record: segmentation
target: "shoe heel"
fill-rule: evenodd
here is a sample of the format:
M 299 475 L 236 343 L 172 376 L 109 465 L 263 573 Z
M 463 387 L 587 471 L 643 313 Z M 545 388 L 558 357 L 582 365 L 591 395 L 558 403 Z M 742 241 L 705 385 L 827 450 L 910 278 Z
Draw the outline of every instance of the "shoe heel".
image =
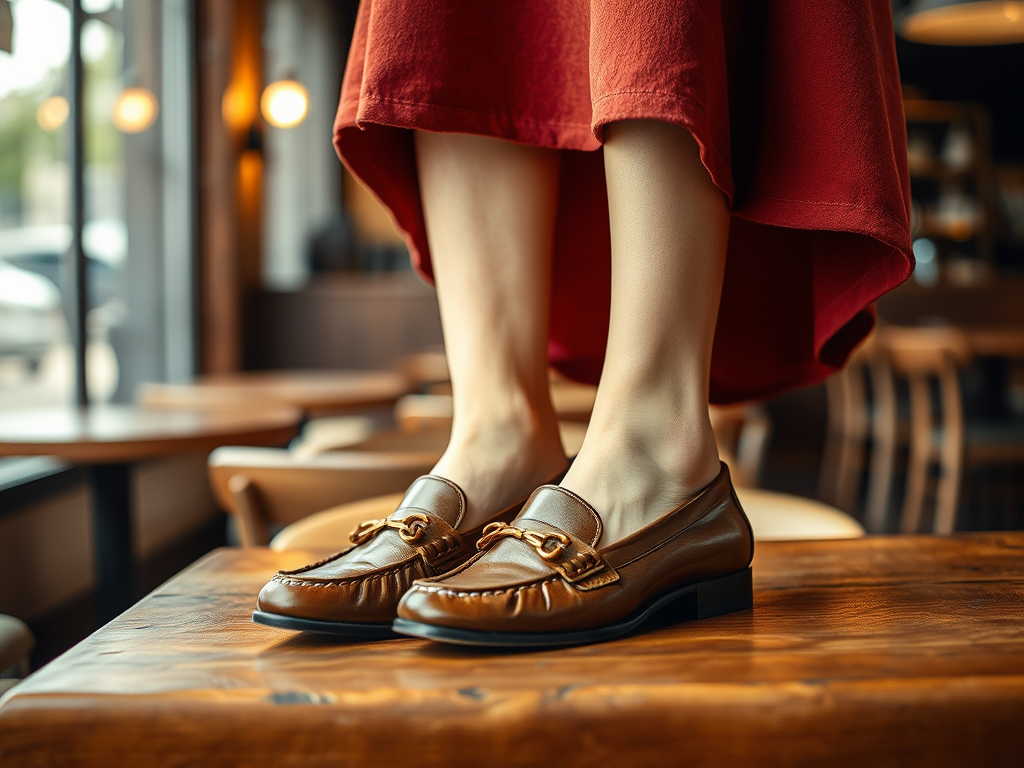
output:
M 696 585 L 697 619 L 708 618 L 749 608 L 753 605 L 752 584 L 752 572 L 749 567 L 742 571 Z

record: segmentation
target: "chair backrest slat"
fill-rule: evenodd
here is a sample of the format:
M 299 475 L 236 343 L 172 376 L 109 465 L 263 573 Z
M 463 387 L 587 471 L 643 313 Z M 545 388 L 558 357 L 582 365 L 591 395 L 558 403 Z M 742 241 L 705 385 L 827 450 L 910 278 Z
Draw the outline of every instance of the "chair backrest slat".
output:
M 954 531 L 963 470 L 964 422 L 959 372 L 973 358 L 969 338 L 959 329 L 948 327 L 915 328 L 903 327 L 885 327 L 879 334 L 881 347 L 892 370 L 907 380 L 910 403 L 910 447 L 905 495 L 900 530 L 909 534 L 921 529 L 929 466 L 936 463 L 940 469 L 935 496 L 936 502 L 931 531 L 937 534 L 948 534 Z M 938 401 L 933 400 L 933 387 L 938 387 Z
M 403 491 L 418 477 L 429 472 L 438 459 L 437 451 L 399 452 L 342 451 L 319 454 L 312 457 L 297 457 L 288 450 L 260 448 L 224 447 L 212 452 L 208 463 L 209 475 L 214 495 L 221 507 L 236 518 L 243 546 L 266 544 L 268 526 L 289 524 L 316 512 L 347 502 Z

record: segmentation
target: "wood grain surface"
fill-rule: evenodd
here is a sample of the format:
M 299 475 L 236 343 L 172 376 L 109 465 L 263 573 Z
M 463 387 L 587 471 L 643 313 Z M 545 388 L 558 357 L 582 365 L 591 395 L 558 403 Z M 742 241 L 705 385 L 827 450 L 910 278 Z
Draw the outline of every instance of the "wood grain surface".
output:
M 295 435 L 302 415 L 298 409 L 282 405 L 265 406 L 258 409 L 224 408 L 215 409 L 155 408 L 132 405 L 97 405 L 86 408 L 67 406 L 0 412 L 0 455 L 50 455 L 81 463 L 130 462 L 155 456 L 192 452 L 208 452 L 222 445 L 284 445 Z
M 219 550 L 180 574 L 116 620 L 10 692 L 0 706 L 0 763 L 6 768 L 30 766 L 558 765 L 689 765 L 968 766 L 1021 765 L 1024 739 L 1024 532 L 952 537 L 903 536 L 822 542 L 774 542 L 758 545 L 754 609 L 701 622 L 663 623 L 645 633 L 606 644 L 552 651 L 500 653 L 451 648 L 409 639 L 364 643 L 335 642 L 250 624 L 255 593 L 276 569 L 304 565 L 315 553 Z

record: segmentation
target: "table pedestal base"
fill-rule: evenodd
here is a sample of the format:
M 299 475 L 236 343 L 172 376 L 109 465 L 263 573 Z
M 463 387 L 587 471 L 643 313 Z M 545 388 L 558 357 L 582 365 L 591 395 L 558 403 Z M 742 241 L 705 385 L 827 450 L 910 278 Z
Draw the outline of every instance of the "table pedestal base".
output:
M 105 623 L 131 606 L 134 595 L 134 567 L 133 558 L 131 465 L 126 463 L 95 464 L 88 467 L 89 478 L 92 494 L 97 583 L 97 617 Z

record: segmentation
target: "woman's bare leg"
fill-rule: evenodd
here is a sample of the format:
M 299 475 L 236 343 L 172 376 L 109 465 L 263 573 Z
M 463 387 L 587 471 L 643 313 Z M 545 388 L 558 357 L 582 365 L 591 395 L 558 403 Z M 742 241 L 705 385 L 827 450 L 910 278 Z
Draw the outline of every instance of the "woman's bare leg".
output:
M 454 422 L 450 445 L 433 471 L 457 483 L 466 492 L 470 506 L 462 528 L 472 527 L 547 481 L 566 466 L 549 393 L 547 375 L 547 343 L 553 237 L 558 185 L 558 153 L 478 136 L 416 132 L 415 137 L 420 186 L 454 396 Z
M 708 414 L 710 358 L 722 284 L 729 227 L 729 212 L 725 196 L 713 185 L 700 159 L 696 142 L 685 128 L 654 121 L 625 121 L 606 127 L 605 158 L 612 242 L 612 293 L 609 337 L 604 368 L 590 425 L 581 451 L 562 484 L 580 495 L 603 514 L 605 529 L 601 544 L 605 546 L 640 529 L 716 478 L 720 464 Z

